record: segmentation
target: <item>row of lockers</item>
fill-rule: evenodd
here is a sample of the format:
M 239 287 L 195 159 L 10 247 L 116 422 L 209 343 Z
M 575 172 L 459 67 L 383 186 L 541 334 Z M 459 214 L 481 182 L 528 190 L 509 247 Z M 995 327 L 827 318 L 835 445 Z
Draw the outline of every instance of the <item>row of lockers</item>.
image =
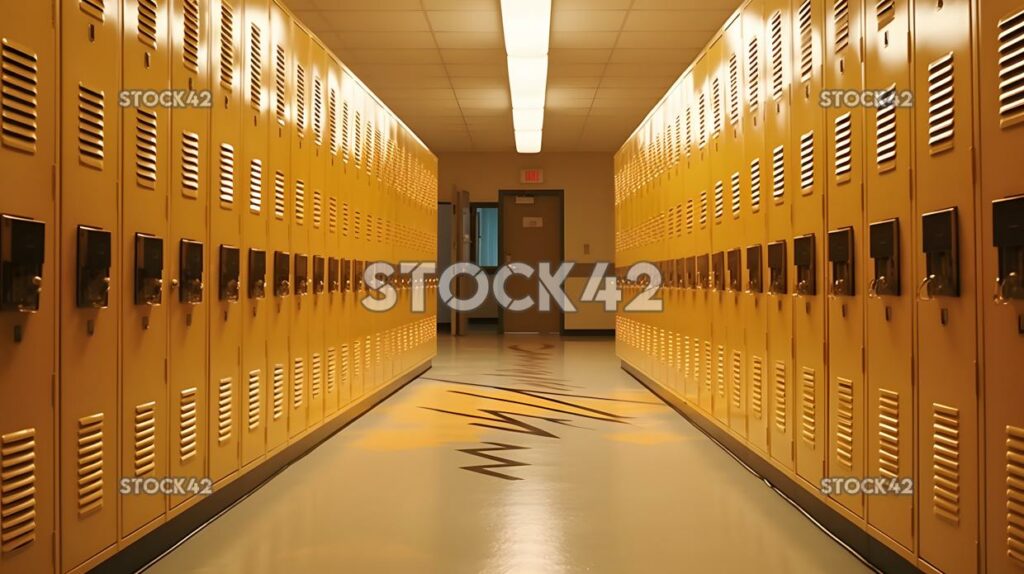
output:
M 121 478 L 207 477 L 220 487 L 346 409 L 354 401 L 430 359 L 435 349 L 434 309 L 414 315 L 404 285 L 395 311 L 375 314 L 361 307 L 367 261 L 433 261 L 436 250 L 436 157 L 276 0 L 62 0 L 55 2 L 1 0 L 0 5 L 0 438 L 0 573 L 85 571 L 194 504 L 198 496 L 120 495 Z M 179 97 L 175 106 L 151 105 L 165 94 Z
M 1024 256 L 1024 164 L 1015 152 L 1024 148 L 1024 3 L 1019 0 L 747 0 L 615 156 L 617 267 L 643 260 L 659 263 L 666 313 L 619 315 L 618 335 L 620 356 L 698 409 L 868 533 L 925 570 L 949 572 L 1024 572 Z M 821 495 L 822 477 L 913 477 L 914 496 Z

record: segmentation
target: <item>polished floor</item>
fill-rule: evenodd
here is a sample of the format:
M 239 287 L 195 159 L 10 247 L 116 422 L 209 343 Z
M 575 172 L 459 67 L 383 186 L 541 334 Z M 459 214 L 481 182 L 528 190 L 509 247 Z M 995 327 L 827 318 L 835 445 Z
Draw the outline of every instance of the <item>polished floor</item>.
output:
M 747 573 L 871 572 L 868 568 L 620 368 L 610 339 L 560 339 L 556 337 L 474 335 L 457 339 L 442 337 L 433 369 L 309 454 L 151 567 L 149 573 L 276 573 L 281 572 L 414 573 Z

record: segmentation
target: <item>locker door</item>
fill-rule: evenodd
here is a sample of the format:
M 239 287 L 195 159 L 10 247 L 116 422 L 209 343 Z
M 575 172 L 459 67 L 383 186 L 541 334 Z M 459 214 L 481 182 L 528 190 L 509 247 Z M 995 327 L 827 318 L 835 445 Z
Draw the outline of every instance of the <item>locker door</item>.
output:
M 792 208 L 797 191 L 799 152 L 791 144 L 791 106 L 790 84 L 793 72 L 790 0 L 765 0 L 766 23 L 767 81 L 765 152 L 766 190 L 770 190 L 770 197 L 766 197 L 766 223 L 767 233 L 765 290 L 767 294 L 768 348 L 768 362 L 766 372 L 769 401 L 771 456 L 786 467 L 794 468 L 794 432 L 801 421 L 796 417 L 798 398 L 795 390 L 798 375 L 794 372 L 793 351 L 793 274 L 790 268 L 793 254 L 790 248 L 793 235 Z
M 116 460 L 118 321 L 116 302 L 120 296 L 118 249 L 114 247 L 120 239 L 118 210 L 119 128 L 118 104 L 120 43 L 120 6 L 114 1 L 100 9 L 68 0 L 62 4 L 62 131 L 61 256 L 60 334 L 61 410 L 60 436 L 62 569 L 72 570 L 117 543 L 116 473 L 107 474 Z
M 354 387 L 354 379 L 355 369 L 353 352 L 356 326 L 354 321 L 355 297 L 353 287 L 352 262 L 355 256 L 354 223 L 356 194 L 355 193 L 355 164 L 353 138 L 355 87 L 355 80 L 342 68 L 340 81 L 340 109 L 339 113 L 341 178 L 338 186 L 340 210 L 340 245 L 339 264 L 340 268 L 341 340 L 339 351 L 340 359 L 340 382 L 339 407 L 343 408 L 357 396 Z
M 209 477 L 216 483 L 238 471 L 240 465 L 240 443 L 243 396 L 243 380 L 248 381 L 241 372 L 242 306 L 242 279 L 243 253 L 241 248 L 242 214 L 247 204 L 242 185 L 244 169 L 241 134 L 242 110 L 243 12 L 240 0 L 212 0 L 209 5 L 211 26 L 210 59 L 213 78 L 210 84 L 214 105 L 211 110 L 208 182 L 213 196 L 209 202 L 210 242 L 210 300 L 211 316 L 209 324 L 210 366 L 207 391 L 211 406 L 208 412 Z
M 927 94 L 929 106 L 914 106 L 917 206 L 912 230 L 918 234 L 913 279 L 922 286 L 917 293 L 917 354 L 924 359 L 918 363 L 918 428 L 920 444 L 917 490 L 925 503 L 919 506 L 921 558 L 943 571 L 977 572 L 979 531 L 979 489 L 977 345 L 976 245 L 975 241 L 974 104 L 971 38 L 971 5 L 967 0 L 939 5 L 920 2 L 914 4 L 914 93 L 921 99 Z
M 269 169 L 265 170 L 268 190 L 272 189 L 272 202 L 268 200 L 268 243 L 267 256 L 268 292 L 267 355 L 268 359 L 266 397 L 266 447 L 269 454 L 287 443 L 290 398 L 288 394 L 292 368 L 290 349 L 293 287 L 292 282 L 291 222 L 293 209 L 291 205 L 292 173 L 291 168 L 292 134 L 294 113 L 292 76 L 294 67 L 290 41 L 291 23 L 287 13 L 274 2 L 270 2 L 270 25 L 271 73 L 268 80 L 269 114 Z
M 695 204 L 696 219 L 692 252 L 695 257 L 698 289 L 694 299 L 693 313 L 695 328 L 697 378 L 699 382 L 698 394 L 700 407 L 710 414 L 713 409 L 713 397 L 715 393 L 714 345 L 712 327 L 712 280 L 711 253 L 712 199 L 713 187 L 709 144 L 714 121 L 711 97 L 711 86 L 712 62 L 706 54 L 699 60 L 694 69 L 695 101 L 695 121 L 697 137 L 691 196 Z
M 267 325 L 273 299 L 271 284 L 273 253 L 267 238 L 268 217 L 273 211 L 273 173 L 268 154 L 268 139 L 270 100 L 272 92 L 272 55 L 267 1 L 263 0 L 246 0 L 244 4 L 244 23 L 242 27 L 244 59 L 240 88 L 242 95 L 242 115 L 241 160 L 236 168 L 238 189 L 248 193 L 248 207 L 243 209 L 242 221 L 243 299 L 242 324 L 242 377 L 245 387 L 242 391 L 243 414 L 239 424 L 241 436 L 241 464 L 246 465 L 259 460 L 266 452 L 267 428 L 270 412 L 268 400 L 272 379 L 267 357 Z
M 310 294 L 306 301 L 310 310 L 309 335 L 309 355 L 310 359 L 308 416 L 310 427 L 318 425 L 323 419 L 327 377 L 327 356 L 325 344 L 326 326 L 326 316 L 328 309 L 326 244 L 327 226 L 327 161 L 330 154 L 329 141 L 327 137 L 327 67 L 323 48 L 317 41 L 311 41 L 308 63 L 310 99 L 309 115 L 311 139 L 306 145 L 306 154 L 309 159 L 309 173 L 311 209 L 309 225 L 310 279 Z
M 745 368 L 747 380 L 748 441 L 763 453 L 768 453 L 768 433 L 771 414 L 769 407 L 770 392 L 766 334 L 767 328 L 766 268 L 765 264 L 766 216 L 765 196 L 771 172 L 765 158 L 765 111 L 768 105 L 766 86 L 764 5 L 761 0 L 754 0 L 744 8 L 743 13 L 745 112 L 742 129 L 743 161 L 740 167 L 744 187 L 745 205 L 742 241 L 745 278 L 743 300 L 744 340 L 747 356 Z
M 197 108 L 178 108 L 171 111 L 171 165 L 169 261 L 168 267 L 171 289 L 169 293 L 169 358 L 171 415 L 169 419 L 169 472 L 170 476 L 204 478 L 207 472 L 207 433 L 208 321 L 209 309 L 217 300 L 209 274 L 214 247 L 210 245 L 207 225 L 210 188 L 208 179 L 210 139 L 208 110 Z M 171 0 L 171 88 L 181 90 L 209 90 L 209 3 L 196 0 Z M 190 496 L 171 496 L 171 513 L 183 511 Z
M 122 140 L 125 151 L 121 160 L 121 296 L 119 300 L 122 315 L 120 407 L 120 477 L 141 479 L 168 476 L 169 423 L 173 412 L 168 399 L 167 375 L 169 284 L 170 276 L 166 270 L 172 255 L 168 234 L 168 193 L 170 182 L 170 111 L 163 106 L 144 106 L 122 108 Z M 121 42 L 123 53 L 123 87 L 133 89 L 165 90 L 170 87 L 170 40 L 168 36 L 168 1 L 151 2 L 130 0 L 123 3 L 123 22 Z M 121 536 L 123 541 L 133 541 L 162 522 L 168 506 L 166 497 L 144 494 L 121 495 Z
M 912 218 L 910 186 L 911 146 L 911 110 L 889 106 L 865 109 L 865 201 L 868 241 L 866 324 L 867 427 L 868 431 L 867 476 L 914 477 L 913 370 L 912 364 L 913 292 L 914 288 L 910 264 L 915 251 L 911 243 Z M 910 90 L 911 85 L 909 44 L 903 40 L 909 33 L 909 2 L 898 0 L 865 7 L 865 84 L 868 89 Z M 867 498 L 868 523 L 908 549 L 913 548 L 913 501 L 912 497 L 875 496 Z M 921 493 L 919 482 L 914 492 Z
M 0 572 L 50 572 L 56 569 L 52 540 L 55 530 L 56 477 L 55 422 L 53 395 L 56 391 L 57 259 L 56 151 L 57 131 L 57 62 L 54 5 L 50 3 L 4 2 L 4 18 L 0 20 L 0 97 L 6 110 L 0 118 L 0 222 L 0 253 L 1 285 L 12 285 L 0 290 L 0 469 L 0 489 L 6 493 L 0 512 Z M 27 91 L 37 96 L 28 102 L 20 96 Z
M 980 297 L 983 303 L 983 324 L 985 381 L 986 451 L 986 563 L 988 573 L 1024 573 L 1024 466 L 1024 413 L 1019 407 L 1024 401 L 1020 380 L 1020 358 L 1024 351 L 1024 295 L 1021 288 L 1022 266 L 1022 204 L 1021 167 L 1014 155 L 1000 152 L 1009 149 L 1020 149 L 1024 135 L 1024 115 L 1021 110 L 1019 54 L 1024 32 L 1024 5 L 1019 1 L 1006 0 L 979 4 L 980 121 L 979 126 L 982 140 L 981 179 L 982 198 L 980 210 L 981 231 L 977 238 L 981 245 Z M 989 298 L 985 288 L 993 288 L 994 296 Z
M 867 254 L 863 196 L 864 144 L 864 109 L 859 107 L 826 108 L 825 128 L 822 134 L 827 150 L 824 174 L 828 191 L 826 208 L 828 236 L 822 246 L 826 251 L 823 292 L 828 295 L 828 398 L 829 410 L 827 475 L 834 476 L 865 476 L 865 386 L 863 372 L 865 275 Z M 824 85 L 825 89 L 860 90 L 865 87 L 862 67 L 863 11 L 864 3 L 859 0 L 830 0 L 825 2 Z M 844 507 L 863 517 L 863 497 L 858 495 L 835 496 Z
M 681 290 L 678 279 L 679 266 L 678 261 L 682 255 L 684 226 L 683 215 L 684 190 L 682 178 L 682 169 L 680 159 L 682 155 L 683 100 L 681 84 L 677 82 L 672 88 L 667 101 L 667 115 L 666 119 L 670 142 L 669 173 L 666 183 L 666 201 L 668 209 L 668 234 L 665 255 L 666 263 L 671 275 L 662 282 L 668 285 L 663 291 L 664 310 L 663 319 L 669 330 L 670 359 L 669 378 L 668 383 L 673 392 L 682 397 L 684 390 L 682 355 L 682 335 L 683 325 L 679 318 L 679 310 Z
M 687 71 L 682 80 L 685 134 L 683 178 L 684 232 L 682 249 L 685 284 L 684 291 L 681 295 L 678 313 L 679 318 L 690 317 L 688 321 L 681 321 L 684 326 L 683 341 L 684 398 L 692 405 L 696 406 L 699 402 L 700 386 L 700 364 L 701 344 L 699 336 L 701 326 L 699 318 L 695 315 L 697 294 L 695 237 L 698 214 L 697 165 L 700 158 L 698 149 L 699 135 L 699 122 L 697 84 L 693 73 Z
M 794 285 L 793 319 L 794 323 L 793 394 L 794 421 L 797 473 L 813 485 L 820 485 L 824 472 L 827 443 L 827 420 L 828 374 L 825 361 L 825 336 L 826 330 L 824 278 L 825 236 L 825 178 L 824 167 L 826 132 L 824 128 L 825 113 L 818 100 L 822 85 L 823 56 L 822 49 L 824 2 L 817 0 L 793 0 L 791 17 L 793 59 L 791 127 L 789 146 L 794 162 L 792 208 L 793 257 L 791 269 Z
M 290 340 L 290 370 L 288 398 L 289 411 L 288 436 L 293 439 L 306 431 L 308 422 L 307 415 L 313 369 L 309 346 L 309 330 L 312 307 L 312 258 L 309 239 L 312 222 L 312 190 L 309 177 L 312 140 L 310 115 L 311 91 L 311 70 L 309 56 L 310 37 L 296 20 L 292 20 L 290 43 L 294 64 L 291 70 L 293 117 L 292 146 L 290 159 L 292 207 L 293 218 L 291 222 L 292 278 L 292 326 Z
M 341 188 L 344 175 L 344 168 L 341 152 L 341 66 L 328 52 L 326 59 L 327 71 L 327 134 L 328 156 L 325 182 L 325 195 L 327 199 L 327 231 L 325 252 L 328 262 L 326 329 L 326 352 L 327 362 L 325 392 L 325 416 L 330 416 L 337 411 L 339 403 L 347 402 L 347 397 L 343 398 L 342 380 L 341 376 L 343 335 L 342 296 L 343 261 L 342 240 Z

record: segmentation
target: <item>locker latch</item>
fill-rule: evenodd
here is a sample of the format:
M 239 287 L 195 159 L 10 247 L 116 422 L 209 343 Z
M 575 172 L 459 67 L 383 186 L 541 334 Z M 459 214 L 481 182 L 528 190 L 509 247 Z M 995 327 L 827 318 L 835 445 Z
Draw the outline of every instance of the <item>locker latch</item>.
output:
M 112 248 L 111 232 L 87 226 L 79 225 L 77 229 L 77 278 L 76 303 L 79 308 L 107 308 L 111 281 L 110 275 Z
M 846 228 L 830 231 L 828 237 L 828 255 L 831 266 L 831 283 L 829 291 L 832 296 L 853 296 L 855 292 L 854 234 L 852 226 Z
M 266 251 L 250 248 L 248 254 L 249 269 L 248 278 L 248 294 L 251 299 L 263 299 L 266 295 Z
M 926 300 L 939 296 L 958 297 L 959 292 L 958 230 L 957 207 L 942 210 L 922 215 L 922 248 L 925 255 L 926 275 L 920 282 L 918 292 L 920 298 Z
M 202 302 L 204 289 L 203 276 L 204 256 L 203 243 L 191 240 L 182 239 L 180 243 L 180 288 L 179 299 L 181 303 L 190 304 L 198 304 Z
M 313 258 L 313 292 L 318 295 L 324 293 L 326 287 L 325 272 L 325 259 L 321 256 L 315 256 Z
M 680 258 L 675 261 L 676 273 L 676 279 L 677 287 L 684 289 L 689 287 L 686 269 L 686 258 Z
M 796 278 L 795 295 L 812 296 L 816 294 L 815 261 L 816 247 L 814 234 L 803 235 L 793 239 L 794 264 L 796 271 Z
M 343 291 L 351 291 L 353 287 L 352 279 L 353 275 L 353 269 L 354 261 L 345 259 L 341 263 L 341 277 L 340 281 Z
M 874 262 L 874 269 L 869 288 L 869 297 L 890 296 L 899 296 L 901 291 L 900 285 L 899 262 L 900 258 L 899 223 L 898 218 L 871 223 L 869 230 L 870 256 Z
M 736 292 L 742 291 L 742 256 L 740 248 L 735 248 L 727 252 L 727 260 L 728 280 L 729 290 Z
M 289 295 L 291 290 L 290 271 L 290 264 L 291 258 L 289 253 L 285 252 L 275 251 L 274 256 L 273 283 L 273 292 L 276 297 L 283 297 Z
M 696 264 L 695 287 L 699 289 L 709 289 L 711 285 L 711 282 L 709 266 L 709 255 L 706 254 L 696 257 Z
M 726 282 L 725 257 L 725 253 L 720 251 L 714 253 L 712 256 L 712 271 L 711 278 L 712 290 L 717 291 L 724 291 Z
M 240 300 L 240 250 L 236 247 L 220 245 L 219 293 L 220 301 L 236 302 Z
M 999 303 L 1007 303 L 1012 299 L 1024 299 L 1024 195 L 1011 198 L 993 201 L 993 243 L 998 251 L 998 276 L 996 280 L 995 300 Z
M 785 241 L 779 241 L 768 244 L 768 258 L 769 282 L 767 290 L 769 294 L 776 295 L 786 294 L 788 288 L 787 284 L 786 245 Z
M 748 293 L 763 293 L 762 249 L 762 245 L 754 245 L 747 248 L 747 271 L 748 275 L 747 288 Z
M 134 300 L 136 305 L 158 306 L 162 304 L 162 296 L 164 265 L 164 243 L 162 238 L 136 232 L 135 239 L 135 277 Z
M 303 296 L 309 293 L 309 268 L 308 257 L 303 254 L 294 254 L 294 267 L 293 271 L 294 275 L 294 293 L 298 296 Z
M 698 282 L 696 256 L 691 256 L 686 258 L 686 287 L 690 289 L 696 289 L 699 287 Z
M 39 310 L 45 247 L 45 223 L 6 215 L 0 215 L 0 310 L 27 312 L 31 313 Z
M 360 260 L 353 260 L 352 269 L 352 287 L 353 291 L 358 291 L 363 289 L 364 285 L 363 281 L 365 268 L 365 262 Z
M 340 287 L 339 262 L 337 258 L 331 257 L 328 260 L 328 276 L 327 289 L 330 294 L 338 291 Z

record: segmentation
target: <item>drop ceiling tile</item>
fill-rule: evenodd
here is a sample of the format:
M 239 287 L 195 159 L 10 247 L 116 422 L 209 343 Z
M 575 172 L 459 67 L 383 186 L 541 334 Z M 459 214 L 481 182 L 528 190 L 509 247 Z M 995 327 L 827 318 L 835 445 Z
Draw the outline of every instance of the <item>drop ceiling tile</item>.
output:
M 332 31 L 332 27 L 323 12 L 315 10 L 301 9 L 295 9 L 294 14 L 309 30 L 315 33 Z
M 587 64 L 598 63 L 602 64 L 608 62 L 612 54 L 612 50 L 608 49 L 552 49 L 549 53 L 549 61 L 554 62 L 568 64 Z
M 629 77 L 606 77 L 602 79 L 600 86 L 610 88 L 659 88 L 663 94 L 669 87 L 675 83 L 681 73 L 685 70 L 685 66 L 680 68 L 680 74 L 674 74 L 655 76 Z
M 590 77 L 603 75 L 605 68 L 605 64 L 562 64 L 553 62 L 549 64 L 549 70 L 548 77 Z
M 596 88 L 576 88 L 554 87 L 549 87 L 547 91 L 547 97 L 549 101 L 579 99 L 588 99 L 592 100 L 595 96 Z
M 426 13 L 432 30 L 436 32 L 461 32 L 502 33 L 500 13 L 496 11 L 430 11 Z
M 556 10 L 552 15 L 551 28 L 553 33 L 562 32 L 616 32 L 621 29 L 626 18 L 627 11 L 623 10 Z
M 453 77 L 476 77 L 505 78 L 507 81 L 507 65 L 498 66 L 494 65 L 478 64 L 449 64 L 445 66 L 449 75 Z
M 364 75 L 357 67 L 350 67 L 351 71 L 358 77 L 364 81 L 371 90 L 394 88 L 406 88 L 410 89 L 421 88 L 451 88 L 449 78 L 442 76 L 438 76 L 420 77 L 412 79 L 400 76 L 378 76 Z
M 601 83 L 602 79 L 600 76 L 586 77 L 566 77 L 562 76 L 552 77 L 549 74 L 548 83 L 549 88 L 597 88 Z
M 456 97 L 460 100 L 476 100 L 480 99 L 491 100 L 503 100 L 510 101 L 510 91 L 504 87 L 494 87 L 492 88 L 463 88 L 455 89 Z
M 589 115 L 591 110 L 592 100 L 586 100 L 585 103 L 578 107 L 563 107 L 559 106 L 555 107 L 549 107 L 546 110 L 546 117 L 585 117 Z
M 429 25 L 424 13 L 420 11 L 351 11 L 322 11 L 330 26 L 330 30 L 346 32 L 406 32 L 429 31 Z
M 428 32 L 365 32 L 351 31 L 336 35 L 337 40 L 346 48 L 363 49 L 396 48 L 423 48 L 432 49 L 437 47 L 432 33 Z
M 699 51 L 695 49 L 622 49 L 621 48 L 613 51 L 609 60 L 614 63 L 645 63 L 647 62 L 679 64 L 684 67 L 692 61 Z M 684 71 L 681 66 L 680 72 Z
M 293 13 L 306 10 L 314 10 L 318 8 L 317 4 L 315 0 L 288 0 L 287 4 Z
M 655 88 L 641 88 L 637 87 L 615 88 L 611 88 L 602 86 L 596 92 L 595 98 L 600 99 L 626 99 L 646 97 L 659 97 L 665 94 L 665 89 Z
M 627 10 L 633 2 L 632 0 L 557 0 L 553 5 L 553 11 L 557 12 L 567 10 Z
M 373 0 L 371 4 L 364 0 L 311 0 L 319 9 L 336 10 L 347 10 L 364 11 L 371 6 L 374 10 L 381 11 L 404 10 L 421 10 L 420 0 Z M 294 0 L 287 0 L 290 6 Z
M 500 11 L 500 5 L 499 0 L 422 0 L 422 8 L 429 11 L 440 10 L 456 10 L 460 11 L 479 10 L 485 10 Z
M 442 64 L 441 56 L 439 50 L 399 48 L 401 49 L 344 49 L 339 52 L 339 57 L 346 62 L 374 64 Z
M 474 32 L 438 32 L 434 34 L 437 46 L 443 49 L 503 49 L 504 45 L 503 37 L 500 33 Z
M 625 76 L 630 77 L 658 75 L 658 76 L 673 75 L 678 75 L 684 71 L 685 66 L 678 64 L 659 63 L 629 64 L 611 63 L 606 66 L 605 75 L 611 77 L 620 77 Z
M 500 107 L 496 106 L 486 107 L 468 107 L 464 104 L 460 106 L 463 115 L 468 122 L 471 118 L 486 117 L 511 117 L 511 105 Z M 468 102 L 470 105 L 474 102 Z
M 602 48 L 609 49 L 614 47 L 618 36 L 618 32 L 553 32 L 550 41 L 550 45 L 552 49 L 563 48 Z
M 374 78 L 399 76 L 409 78 L 430 77 L 434 76 L 443 77 L 447 76 L 444 65 L 440 64 L 365 64 L 357 62 L 352 64 L 353 69 L 361 68 L 366 71 L 359 74 L 360 77 Z
M 631 10 L 622 29 L 626 31 L 674 31 L 678 32 L 697 31 L 714 31 L 721 27 L 731 13 L 731 10 Z
M 374 91 L 383 100 L 415 99 L 436 100 L 455 100 L 455 94 L 453 90 L 449 88 L 430 88 L 402 86 L 403 87 L 392 87 L 384 88 Z
M 484 110 L 508 112 L 511 108 L 511 103 L 510 99 L 487 98 L 489 99 L 462 99 L 458 101 L 458 105 L 462 109 L 464 113 L 470 110 Z
M 507 77 L 501 76 L 484 77 L 464 76 L 456 76 L 450 78 L 451 86 L 456 89 L 492 89 L 499 88 L 508 89 L 508 82 Z
M 632 7 L 633 11 L 646 10 L 698 10 L 717 9 L 733 11 L 742 3 L 738 0 L 634 0 Z
M 702 49 L 712 37 L 713 32 L 691 32 L 681 34 L 677 32 L 639 32 L 623 31 L 619 37 L 615 48 L 658 49 L 680 49 L 684 48 L 697 49 Z
M 481 64 L 506 65 L 507 57 L 504 49 L 445 49 L 440 51 L 441 59 L 448 64 Z

